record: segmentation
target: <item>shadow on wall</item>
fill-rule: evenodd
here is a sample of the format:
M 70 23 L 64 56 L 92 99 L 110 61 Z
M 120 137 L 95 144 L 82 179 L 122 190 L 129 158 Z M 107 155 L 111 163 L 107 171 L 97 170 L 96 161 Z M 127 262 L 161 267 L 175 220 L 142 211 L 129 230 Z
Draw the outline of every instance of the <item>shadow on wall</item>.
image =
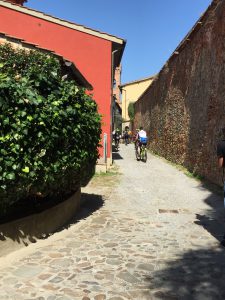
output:
M 81 196 L 81 205 L 79 210 L 74 217 L 70 221 L 67 225 L 65 225 L 63 229 L 68 228 L 72 225 L 73 225 L 83 219 L 86 219 L 96 211 L 100 209 L 104 204 L 104 201 L 101 195 L 94 194 L 82 193 Z
M 149 283 L 149 288 L 152 293 L 157 299 L 190 300 L 225 300 L 225 284 L 224 286 L 225 278 L 225 250 L 220 248 L 216 249 L 204 249 L 206 248 L 193 251 L 189 251 L 185 253 L 177 259 L 171 261 L 165 265 L 163 269 L 154 271 L 150 274 L 145 276 L 145 280 Z

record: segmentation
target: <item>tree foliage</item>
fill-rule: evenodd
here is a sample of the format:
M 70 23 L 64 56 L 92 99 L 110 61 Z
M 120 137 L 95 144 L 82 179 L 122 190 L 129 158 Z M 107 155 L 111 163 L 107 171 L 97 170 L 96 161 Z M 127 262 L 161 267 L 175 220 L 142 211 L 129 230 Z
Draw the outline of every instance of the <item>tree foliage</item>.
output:
M 31 195 L 46 195 L 71 191 L 79 186 L 81 182 L 95 165 L 98 154 L 97 148 L 99 144 L 101 129 L 101 118 L 97 111 L 97 106 L 90 95 L 86 94 L 84 89 L 77 86 L 73 80 L 63 80 L 60 62 L 53 56 L 44 54 L 38 51 L 15 50 L 8 44 L 0 45 L 0 202 L 0 206 L 10 205 L 23 197 L 27 197 Z
M 134 109 L 134 102 L 130 102 L 128 106 L 128 115 L 131 121 L 135 120 L 134 119 L 135 114 Z

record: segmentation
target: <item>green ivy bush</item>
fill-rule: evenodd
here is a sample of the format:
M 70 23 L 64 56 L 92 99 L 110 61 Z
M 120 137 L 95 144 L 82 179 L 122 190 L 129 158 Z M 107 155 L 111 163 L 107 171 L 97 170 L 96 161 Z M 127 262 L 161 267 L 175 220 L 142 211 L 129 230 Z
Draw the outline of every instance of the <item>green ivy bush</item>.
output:
M 128 106 L 128 115 L 131 121 L 133 121 L 135 116 L 134 103 L 135 102 L 130 102 Z
M 89 180 L 96 162 L 101 131 L 101 118 L 97 111 L 97 105 L 90 95 L 85 94 L 85 89 L 77 86 L 73 80 L 65 80 L 63 76 L 60 62 L 56 57 L 44 54 L 39 51 L 29 51 L 22 49 L 14 49 L 8 44 L 0 45 L 0 209 L 6 208 L 22 198 L 28 198 L 33 195 L 44 197 L 48 195 L 67 193 L 77 189 L 81 183 Z

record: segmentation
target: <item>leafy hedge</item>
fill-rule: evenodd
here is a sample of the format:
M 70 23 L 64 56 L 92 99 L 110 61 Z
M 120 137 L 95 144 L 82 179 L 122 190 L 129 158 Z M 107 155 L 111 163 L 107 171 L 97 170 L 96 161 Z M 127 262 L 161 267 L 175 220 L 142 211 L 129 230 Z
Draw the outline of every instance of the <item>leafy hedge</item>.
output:
M 32 195 L 39 195 L 43 197 L 50 194 L 57 193 L 69 192 L 77 188 L 82 180 L 90 177 L 98 155 L 97 147 L 99 143 L 101 131 L 101 118 L 97 111 L 97 106 L 92 97 L 86 94 L 84 89 L 77 86 L 73 80 L 65 80 L 59 60 L 53 56 L 44 54 L 38 51 L 16 50 L 8 44 L 0 45 L 0 206 L 3 208 L 25 197 Z

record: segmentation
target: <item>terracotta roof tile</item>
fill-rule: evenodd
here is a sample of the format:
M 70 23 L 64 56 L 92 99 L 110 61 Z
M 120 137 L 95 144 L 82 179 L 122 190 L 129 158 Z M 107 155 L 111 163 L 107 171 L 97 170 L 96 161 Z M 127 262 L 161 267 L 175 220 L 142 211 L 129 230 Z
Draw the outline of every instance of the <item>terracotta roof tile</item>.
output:
M 83 25 L 79 24 L 63 19 L 38 11 L 18 4 L 10 3 L 8 1 L 4 0 L 0 0 L 0 5 L 16 9 L 16 7 L 19 7 L 19 10 L 25 13 L 32 15 L 35 13 L 35 16 L 44 19 L 52 18 L 52 22 L 59 23 L 55 21 L 59 21 L 62 25 L 66 26 L 67 25 L 77 26 L 76 30 L 80 30 L 80 31 L 95 35 L 97 34 L 102 38 L 111 40 L 112 38 L 116 43 L 116 39 L 119 44 L 125 44 L 126 42 L 125 40 L 116 36 L 90 28 Z

